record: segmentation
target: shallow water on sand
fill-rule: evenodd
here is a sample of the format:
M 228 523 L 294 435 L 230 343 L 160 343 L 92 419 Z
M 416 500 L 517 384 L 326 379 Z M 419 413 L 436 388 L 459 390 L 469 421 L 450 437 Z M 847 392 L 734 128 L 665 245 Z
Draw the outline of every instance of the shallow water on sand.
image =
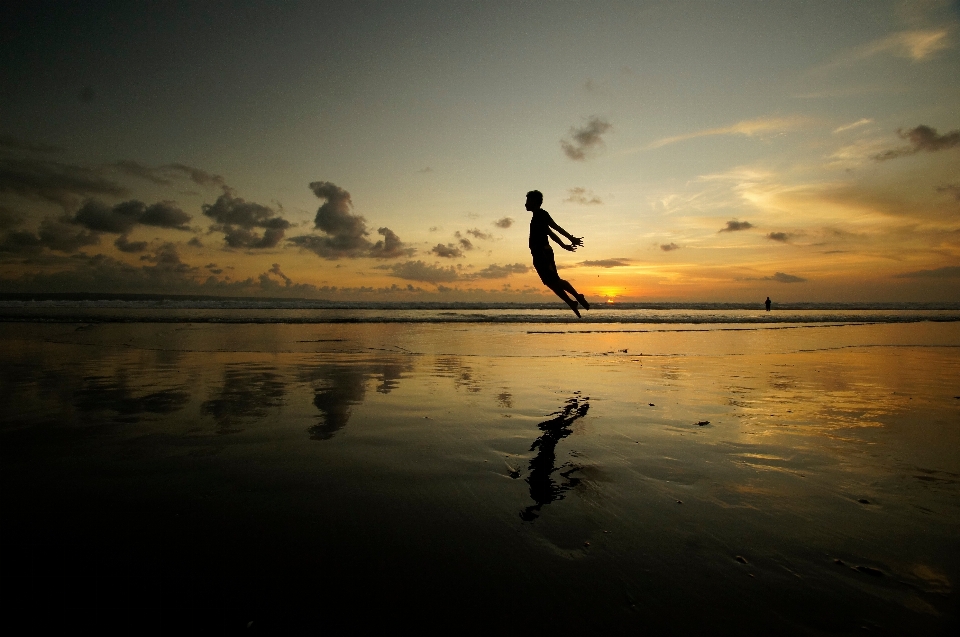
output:
M 810 634 L 867 629 L 947 635 L 957 628 L 957 588 L 960 564 L 960 324 L 684 326 L 594 330 L 553 325 L 333 324 L 269 325 L 8 323 L 0 342 L 0 441 L 5 569 L 20 577 L 22 605 L 43 596 L 49 606 L 144 624 L 224 626 L 318 624 L 349 613 L 420 625 L 453 621 L 459 631 L 487 624 L 508 635 L 557 628 L 675 632 Z

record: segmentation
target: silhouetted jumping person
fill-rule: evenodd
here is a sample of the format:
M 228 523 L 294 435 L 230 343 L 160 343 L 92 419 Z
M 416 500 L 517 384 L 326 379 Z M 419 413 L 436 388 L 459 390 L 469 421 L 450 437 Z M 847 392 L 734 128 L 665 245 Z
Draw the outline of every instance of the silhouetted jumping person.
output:
M 581 315 L 577 308 L 578 304 L 589 311 L 590 306 L 582 294 L 578 293 L 568 281 L 561 279 L 557 271 L 553 251 L 549 244 L 548 238 L 552 239 L 564 249 L 572 252 L 583 244 L 582 238 L 573 237 L 555 222 L 547 211 L 542 209 L 543 195 L 539 190 L 527 192 L 525 209 L 532 213 L 530 225 L 529 246 L 533 259 L 533 264 L 543 283 L 568 304 L 579 319 Z M 571 241 L 570 245 L 563 243 L 551 229 L 552 227 Z M 571 293 L 575 299 L 570 298 L 567 292 Z

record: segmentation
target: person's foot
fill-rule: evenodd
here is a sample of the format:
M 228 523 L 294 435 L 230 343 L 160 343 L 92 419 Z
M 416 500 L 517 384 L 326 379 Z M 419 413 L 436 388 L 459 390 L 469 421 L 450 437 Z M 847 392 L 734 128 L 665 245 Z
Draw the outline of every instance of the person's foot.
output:
M 579 303 L 584 309 L 589 310 L 590 306 L 583 294 L 576 294 L 575 297 Z
M 577 303 L 578 302 L 570 300 L 572 301 L 568 301 L 568 304 L 572 310 L 577 316 L 579 318 L 581 318 L 581 314 L 577 308 Z

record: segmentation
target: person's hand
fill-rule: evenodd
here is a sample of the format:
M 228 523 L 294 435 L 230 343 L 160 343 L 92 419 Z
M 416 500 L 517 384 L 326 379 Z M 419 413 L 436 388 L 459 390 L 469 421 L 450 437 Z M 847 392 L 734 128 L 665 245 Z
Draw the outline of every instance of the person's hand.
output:
M 572 252 L 576 251 L 577 247 L 577 245 L 571 245 L 561 244 L 564 249 L 568 251 Z
M 583 238 L 571 237 L 571 241 L 572 245 L 578 247 L 583 245 Z

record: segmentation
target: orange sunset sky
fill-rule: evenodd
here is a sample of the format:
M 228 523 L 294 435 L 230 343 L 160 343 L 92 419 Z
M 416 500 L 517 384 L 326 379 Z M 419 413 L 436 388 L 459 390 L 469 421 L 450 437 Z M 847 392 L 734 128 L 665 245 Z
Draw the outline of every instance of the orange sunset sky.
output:
M 575 254 L 556 250 L 561 273 L 590 298 L 638 301 L 861 301 L 960 301 L 960 3 L 932 1 L 528 2 L 445 2 L 386 3 L 11 3 L 0 11 L 0 292 L 131 292 L 399 301 L 418 300 L 555 301 L 530 267 L 524 194 L 536 187 L 557 223 L 586 242 Z

